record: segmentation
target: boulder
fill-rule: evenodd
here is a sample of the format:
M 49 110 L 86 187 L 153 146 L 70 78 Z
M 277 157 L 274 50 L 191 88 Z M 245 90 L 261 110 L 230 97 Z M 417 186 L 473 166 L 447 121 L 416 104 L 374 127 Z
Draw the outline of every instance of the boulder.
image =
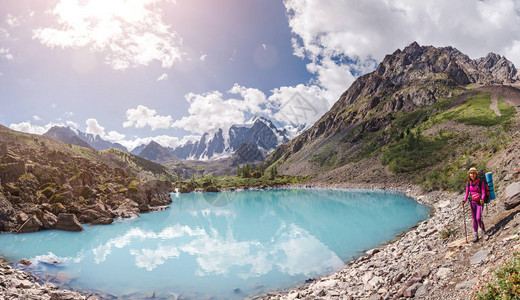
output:
M 102 213 L 98 211 L 92 209 L 88 209 L 83 211 L 79 214 L 78 218 L 81 223 L 90 223 L 98 219 L 105 217 L 109 217 L 109 213 L 105 212 Z
M 415 283 L 404 291 L 403 296 L 410 298 L 415 296 L 415 294 L 419 287 L 423 285 L 419 283 Z
M 131 218 L 138 217 L 139 215 L 139 205 L 134 201 L 130 199 L 125 199 L 118 207 L 117 209 L 113 211 L 113 214 L 118 217 L 125 218 Z
M 484 261 L 487 257 L 489 252 L 485 250 L 480 250 L 477 252 L 471 257 L 470 262 L 472 264 L 479 264 Z
M 440 267 L 435 275 L 436 278 L 443 279 L 447 278 L 451 273 L 453 271 L 449 268 L 447 268 L 441 267 L 441 269 Z
M 109 217 L 101 217 L 91 222 L 90 225 L 107 225 L 113 223 L 113 218 Z
M 74 214 L 66 213 L 61 213 L 58 215 L 58 219 L 55 227 L 57 230 L 72 231 L 81 231 L 84 229 L 83 228 Z
M 20 213 L 16 216 L 16 219 L 18 223 L 22 223 L 26 222 L 29 218 L 29 217 L 26 213 L 22 212 Z
M 139 206 L 139 212 L 144 213 L 150 212 L 150 206 L 144 203 L 141 203 Z
M 30 266 L 32 264 L 29 260 L 25 259 L 20 259 L 22 260 L 18 261 L 18 263 L 26 266 Z
M 506 187 L 503 198 L 504 198 L 504 205 L 506 210 L 509 210 L 514 208 L 518 205 L 520 204 L 520 182 L 514 182 Z
M 32 216 L 25 222 L 20 226 L 17 232 L 18 233 L 26 233 L 35 232 L 39 231 L 42 227 L 43 226 L 36 216 Z
M 46 229 L 54 229 L 56 225 L 57 221 L 57 217 L 53 214 L 51 212 L 47 212 L 47 211 L 43 214 L 42 219 L 43 227 Z

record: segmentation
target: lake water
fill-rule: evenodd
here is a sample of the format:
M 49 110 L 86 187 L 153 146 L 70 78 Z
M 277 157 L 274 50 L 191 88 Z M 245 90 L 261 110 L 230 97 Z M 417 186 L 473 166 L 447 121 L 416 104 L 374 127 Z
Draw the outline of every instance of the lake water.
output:
M 36 273 L 58 274 L 74 288 L 100 291 L 123 297 L 130 295 L 139 299 L 154 291 L 158 297 L 173 298 L 177 296 L 190 299 L 236 299 L 302 284 L 309 278 L 331 273 L 344 267 L 345 263 L 361 253 L 395 237 L 399 233 L 427 218 L 430 209 L 399 193 L 378 191 L 315 189 L 275 189 L 212 193 L 172 194 L 173 203 L 169 209 L 142 215 L 138 218 L 121 220 L 106 226 L 84 226 L 84 232 L 45 231 L 27 234 L 0 234 L 0 254 L 14 262 L 26 257 L 33 262 L 30 270 Z M 49 260 L 59 261 L 58 265 L 47 264 Z

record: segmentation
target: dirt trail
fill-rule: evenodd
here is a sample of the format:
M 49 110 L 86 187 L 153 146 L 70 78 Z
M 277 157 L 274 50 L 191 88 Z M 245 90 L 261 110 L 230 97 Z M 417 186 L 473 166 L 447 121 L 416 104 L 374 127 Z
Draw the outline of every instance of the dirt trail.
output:
M 491 102 L 490 107 L 496 114 L 496 115 L 500 117 L 501 115 L 501 113 L 498 108 L 498 95 L 496 94 L 492 94 L 491 98 Z

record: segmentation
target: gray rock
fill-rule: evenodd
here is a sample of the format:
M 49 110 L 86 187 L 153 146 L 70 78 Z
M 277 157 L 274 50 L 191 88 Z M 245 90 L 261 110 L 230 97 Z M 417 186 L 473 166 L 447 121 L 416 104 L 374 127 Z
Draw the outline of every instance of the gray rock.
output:
M 488 251 L 484 250 L 480 250 L 477 252 L 471 257 L 470 262 L 472 264 L 479 264 L 484 261 L 487 257 L 489 253 Z
M 42 223 L 35 217 L 37 216 L 32 216 L 20 226 L 17 232 L 18 233 L 26 233 L 35 232 L 39 231 L 42 227 Z
M 417 290 L 423 284 L 417 283 L 415 283 L 404 291 L 403 296 L 408 297 L 414 297 Z
M 20 259 L 22 260 L 18 261 L 18 263 L 26 266 L 30 266 L 32 264 L 29 260 L 25 259 Z
M 53 214 L 49 212 L 45 212 L 42 218 L 43 227 L 46 229 L 54 229 L 56 225 L 57 221 L 57 217 Z
M 58 215 L 58 219 L 56 225 L 56 230 L 73 231 L 82 231 L 83 229 L 82 225 L 79 222 L 74 214 L 66 213 L 61 213 Z
M 415 294 L 415 298 L 420 298 L 418 299 L 425 298 L 428 294 L 428 289 L 427 285 L 422 285 L 416 290 Z
M 518 205 L 520 204 L 520 182 L 514 182 L 506 187 L 504 194 L 504 206 L 506 210 L 508 210 L 512 209 Z
M 444 279 L 448 277 L 450 274 L 451 273 L 451 269 L 450 268 L 440 267 L 435 275 L 435 276 L 440 279 Z
M 110 217 L 101 217 L 90 223 L 90 225 L 107 225 L 113 223 L 114 219 Z
M 474 278 L 467 281 L 460 283 L 455 286 L 455 290 L 459 291 L 463 291 L 464 290 L 469 289 L 475 285 L 478 284 L 478 279 L 476 278 Z

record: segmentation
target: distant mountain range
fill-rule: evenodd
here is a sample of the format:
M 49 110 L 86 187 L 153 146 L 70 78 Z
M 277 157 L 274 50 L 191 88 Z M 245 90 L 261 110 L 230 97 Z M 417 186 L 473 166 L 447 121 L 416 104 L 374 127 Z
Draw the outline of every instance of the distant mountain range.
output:
M 95 135 L 82 132 L 76 129 L 70 127 L 54 126 L 47 131 L 44 135 L 53 138 L 62 142 L 95 149 L 96 150 L 104 150 L 114 148 L 129 152 L 124 146 L 118 143 L 113 143 L 102 139 L 99 135 Z
M 249 143 L 257 147 L 265 156 L 278 146 L 288 141 L 303 131 L 304 126 L 296 128 L 287 128 L 279 129 L 269 120 L 263 117 L 256 117 L 243 124 L 232 125 L 226 133 L 221 129 L 214 133 L 205 133 L 199 141 L 189 142 L 174 149 L 173 152 L 179 159 L 206 160 L 231 157 L 240 146 L 245 143 Z
M 53 126 L 45 135 L 63 142 L 99 150 L 114 148 L 123 150 L 155 162 L 162 163 L 180 160 L 200 160 L 204 161 L 232 157 L 243 144 L 247 144 L 247 147 L 242 149 L 250 149 L 254 155 L 247 155 L 248 151 L 240 151 L 238 160 L 236 157 L 233 161 L 241 163 L 263 160 L 265 156 L 278 146 L 287 142 L 302 132 L 306 126 L 293 127 L 289 126 L 279 129 L 269 120 L 263 117 L 256 117 L 243 124 L 235 124 L 226 132 L 221 129 L 213 133 L 206 133 L 197 141 L 191 141 L 175 148 L 164 147 L 153 141 L 148 144 L 143 144 L 129 151 L 122 144 L 106 141 L 97 135 L 87 134 L 70 127 Z

